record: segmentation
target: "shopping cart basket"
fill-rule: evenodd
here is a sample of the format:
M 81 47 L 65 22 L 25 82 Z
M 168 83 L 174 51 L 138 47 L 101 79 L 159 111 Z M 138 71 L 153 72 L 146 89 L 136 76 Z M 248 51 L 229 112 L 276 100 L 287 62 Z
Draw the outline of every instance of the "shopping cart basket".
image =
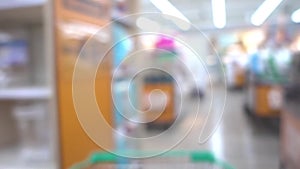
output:
M 235 169 L 231 165 L 215 157 L 213 153 L 209 152 L 199 151 L 171 151 L 161 155 L 149 158 L 128 158 L 120 157 L 112 153 L 104 152 L 100 152 L 93 154 L 85 161 L 80 163 L 73 166 L 72 169 Z M 141 157 L 145 157 L 148 153 L 149 155 L 154 152 L 127 152 L 128 156 Z M 122 152 L 122 155 L 127 154 Z

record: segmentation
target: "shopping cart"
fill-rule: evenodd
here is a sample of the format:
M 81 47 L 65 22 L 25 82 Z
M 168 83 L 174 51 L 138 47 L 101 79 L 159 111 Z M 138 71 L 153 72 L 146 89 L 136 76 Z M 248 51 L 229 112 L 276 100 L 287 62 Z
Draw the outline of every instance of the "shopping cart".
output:
M 112 153 L 104 152 L 99 152 L 92 155 L 85 161 L 75 165 L 70 169 L 234 169 L 231 165 L 215 157 L 213 153 L 209 152 L 199 151 L 171 151 L 161 155 L 149 158 L 128 158 L 120 157 Z M 144 157 L 153 154 L 153 152 L 122 152 L 122 155 L 125 155 L 137 157 Z

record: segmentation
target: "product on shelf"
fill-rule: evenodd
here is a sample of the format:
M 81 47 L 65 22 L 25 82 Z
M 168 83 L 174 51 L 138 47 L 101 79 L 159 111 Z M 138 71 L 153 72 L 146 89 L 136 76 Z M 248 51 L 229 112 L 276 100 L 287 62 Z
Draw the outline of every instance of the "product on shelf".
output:
M 50 157 L 50 152 L 48 142 L 49 138 L 48 137 L 48 132 L 45 131 L 48 127 L 48 123 L 46 122 L 47 116 L 46 105 L 42 102 L 23 102 L 19 102 L 19 103 L 14 106 L 13 112 L 14 116 L 17 121 L 18 131 L 19 131 L 20 143 L 21 148 L 20 151 L 20 156 L 23 160 L 27 161 L 36 160 L 46 160 Z
M 21 34 L 17 31 L 9 33 L 7 32 L 0 32 L 0 86 L 4 87 L 20 85 L 27 84 L 29 79 L 28 76 L 29 75 L 28 68 L 28 44 L 27 40 L 23 37 L 19 37 L 18 34 Z

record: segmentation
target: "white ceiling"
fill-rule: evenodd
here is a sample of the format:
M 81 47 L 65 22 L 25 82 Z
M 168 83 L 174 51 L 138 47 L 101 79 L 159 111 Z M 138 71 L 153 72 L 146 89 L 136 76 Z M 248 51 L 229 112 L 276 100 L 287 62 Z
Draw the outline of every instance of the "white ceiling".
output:
M 211 0 L 168 0 L 179 10 L 195 25 L 200 28 L 207 29 L 214 28 L 212 16 L 211 5 Z M 251 16 L 254 12 L 265 0 L 226 0 L 226 4 L 227 22 L 226 27 L 234 27 L 249 26 L 251 25 L 250 20 Z M 278 19 L 275 19 L 280 15 L 285 14 L 288 20 L 292 12 L 299 8 L 300 8 L 300 0 L 284 0 L 280 5 L 272 14 L 267 20 L 267 22 L 272 23 L 276 23 Z M 158 12 L 158 9 L 148 0 L 142 0 L 141 5 L 141 12 Z

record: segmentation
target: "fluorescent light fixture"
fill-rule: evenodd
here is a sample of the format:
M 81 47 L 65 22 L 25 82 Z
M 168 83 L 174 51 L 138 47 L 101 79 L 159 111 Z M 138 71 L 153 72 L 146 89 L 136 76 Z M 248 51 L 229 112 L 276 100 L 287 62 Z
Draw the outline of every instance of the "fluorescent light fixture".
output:
M 177 18 L 171 18 L 172 21 L 180 28 L 184 30 L 186 30 L 190 28 L 190 23 L 191 23 L 180 11 L 167 0 L 150 0 L 155 7 L 157 8 L 164 14 L 176 17 Z M 175 19 L 178 18 L 180 19 Z
M 265 21 L 271 14 L 280 4 L 283 0 L 265 0 L 258 8 L 251 17 L 251 23 L 256 26 L 258 26 L 262 25 Z
M 2 0 L 0 4 L 0 9 L 8 9 L 19 8 L 26 7 L 37 6 L 44 5 L 46 2 L 46 0 L 24 0 L 26 1 L 22 0 Z
M 159 31 L 160 29 L 160 25 L 156 22 L 145 17 L 142 17 L 142 16 L 138 18 L 136 22 L 136 25 L 141 29 L 147 31 Z
M 295 11 L 294 11 L 291 16 L 291 20 L 296 23 L 300 23 L 300 9 L 299 9 Z
M 212 5 L 212 8 L 213 22 L 215 26 L 216 27 L 220 29 L 225 27 L 226 23 L 226 7 L 225 0 L 213 0 L 211 1 Z

